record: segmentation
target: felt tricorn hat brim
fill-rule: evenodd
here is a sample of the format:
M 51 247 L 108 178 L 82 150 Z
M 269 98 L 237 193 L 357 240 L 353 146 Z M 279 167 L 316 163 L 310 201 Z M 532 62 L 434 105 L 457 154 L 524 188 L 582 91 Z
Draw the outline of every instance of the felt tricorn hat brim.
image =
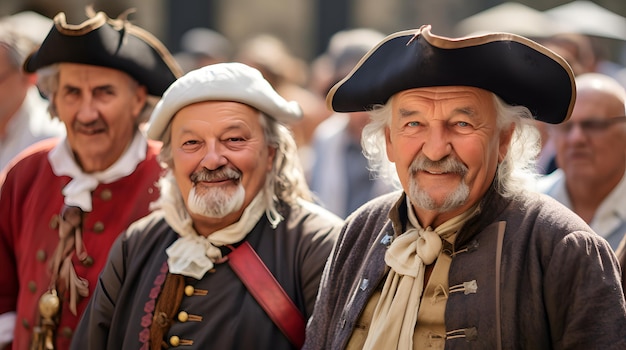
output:
M 80 25 L 67 25 L 65 14 L 61 12 L 55 16 L 53 26 L 38 50 L 33 53 L 25 60 L 24 67 L 25 71 L 32 72 L 56 63 L 76 63 L 107 67 L 120 70 L 128 74 L 141 84 L 146 86 L 149 94 L 159 97 L 175 79 L 183 74 L 181 69 L 171 54 L 160 41 L 148 32 L 130 23 L 124 19 L 110 19 L 104 12 L 98 12 Z
M 495 33 L 455 39 L 430 34 L 430 26 L 423 26 L 419 29 L 400 32 L 390 35 L 366 54 L 349 74 L 328 92 L 327 101 L 328 107 L 337 112 L 349 112 L 369 110 L 375 105 L 384 104 L 395 94 L 401 91 L 415 88 L 441 86 L 468 86 L 481 88 L 493 92 L 509 104 L 526 106 L 538 120 L 555 124 L 567 120 L 572 111 L 576 96 L 574 75 L 569 65 L 557 54 L 529 39 L 509 33 Z

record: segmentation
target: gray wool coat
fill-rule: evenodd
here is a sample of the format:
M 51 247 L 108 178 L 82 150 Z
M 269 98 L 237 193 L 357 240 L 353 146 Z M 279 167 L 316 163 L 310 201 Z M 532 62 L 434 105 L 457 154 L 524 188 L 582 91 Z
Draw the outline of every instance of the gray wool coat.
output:
M 450 293 L 446 304 L 445 323 L 447 334 L 462 335 L 445 341 L 445 349 L 626 349 L 626 308 L 620 280 L 620 268 L 613 252 L 605 240 L 594 233 L 582 219 L 556 201 L 544 195 L 528 193 L 517 199 L 502 198 L 492 188 L 482 201 L 479 214 L 466 223 L 457 235 L 448 277 L 450 286 L 476 281 L 478 287 L 475 293 Z M 391 238 L 402 233 L 407 220 L 405 195 L 397 192 L 372 200 L 348 218 L 323 274 L 314 313 L 308 325 L 304 349 L 344 349 L 349 340 L 356 322 L 376 287 L 383 283 L 388 270 L 384 261 L 385 252 Z

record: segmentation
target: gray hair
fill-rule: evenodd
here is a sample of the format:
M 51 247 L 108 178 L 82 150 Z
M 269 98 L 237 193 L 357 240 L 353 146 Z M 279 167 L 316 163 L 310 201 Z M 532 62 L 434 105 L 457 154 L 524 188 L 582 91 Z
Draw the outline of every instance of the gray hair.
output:
M 266 143 L 276 151 L 274 156 L 272 169 L 268 175 L 263 190 L 265 194 L 268 218 L 273 225 L 282 219 L 278 207 L 279 200 L 294 205 L 300 198 L 311 202 L 313 197 L 306 181 L 305 175 L 299 159 L 297 147 L 292 133 L 286 126 L 259 111 L 259 121 L 264 131 Z M 162 167 L 170 172 L 173 167 L 173 162 L 171 136 L 171 121 L 163 135 L 163 145 L 159 157 Z M 177 186 L 175 190 L 182 196 Z
M 513 124 L 515 128 L 510 143 L 509 150 L 497 169 L 494 182 L 495 187 L 499 194 L 505 197 L 514 197 L 526 190 L 531 190 L 537 176 L 535 168 L 536 159 L 541 147 L 539 131 L 534 124 L 534 120 L 531 112 L 527 107 L 509 105 L 496 95 L 492 93 L 497 117 L 497 128 L 501 131 L 507 129 Z M 386 149 L 385 129 L 390 126 L 392 115 L 392 98 L 385 105 L 377 105 L 370 111 L 371 121 L 363 130 L 362 145 L 365 155 L 368 159 L 370 169 L 379 177 L 390 180 L 396 188 L 401 188 L 395 167 L 387 158 Z
M 48 107 L 48 111 L 53 118 L 58 117 L 54 100 L 54 97 L 59 88 L 59 82 L 60 64 L 56 63 L 46 67 L 42 68 L 37 71 L 38 76 L 37 85 L 41 92 L 49 101 Z M 153 109 L 158 101 L 159 97 L 148 95 L 147 96 L 146 102 L 139 116 L 135 121 L 135 126 L 138 128 L 140 124 L 147 122 Z M 133 87 L 138 87 L 140 84 L 133 78 L 130 75 Z

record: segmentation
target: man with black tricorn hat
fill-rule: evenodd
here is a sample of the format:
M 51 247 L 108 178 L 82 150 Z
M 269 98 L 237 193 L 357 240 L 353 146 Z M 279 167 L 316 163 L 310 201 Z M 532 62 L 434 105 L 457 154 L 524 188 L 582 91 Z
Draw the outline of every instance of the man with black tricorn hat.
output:
M 575 100 L 575 83 L 571 69 L 562 58 L 534 42 L 514 34 L 498 33 L 455 39 L 432 35 L 430 25 L 418 29 L 391 34 L 365 56 L 350 74 L 332 88 L 327 97 L 328 105 L 337 112 L 371 110 L 372 120 L 363 133 L 364 144 L 372 166 L 383 174 L 397 176 L 403 191 L 380 197 L 365 205 L 349 216 L 325 270 L 315 311 L 307 330 L 305 349 L 548 349 L 553 348 L 626 349 L 626 309 L 619 278 L 619 265 L 607 242 L 591 230 L 582 219 L 553 199 L 526 189 L 532 187 L 533 163 L 539 149 L 539 136 L 532 119 L 556 124 L 569 119 Z
M 65 123 L 67 137 L 38 143 L 21 155 L 0 178 L 0 264 L 3 270 L 0 280 L 0 328 L 13 335 L 13 349 L 68 349 L 78 321 L 92 293 L 113 241 L 132 222 L 149 213 L 149 204 L 158 198 L 157 180 L 161 169 L 156 158 L 161 144 L 146 140 L 139 127 L 149 114 L 154 102 L 182 72 L 164 46 L 149 33 L 127 21 L 125 13 L 116 19 L 88 10 L 89 19 L 78 25 L 67 24 L 64 12 L 54 17 L 54 24 L 40 48 L 28 57 L 24 65 L 25 72 L 38 72 L 38 86 L 48 98 L 50 114 Z

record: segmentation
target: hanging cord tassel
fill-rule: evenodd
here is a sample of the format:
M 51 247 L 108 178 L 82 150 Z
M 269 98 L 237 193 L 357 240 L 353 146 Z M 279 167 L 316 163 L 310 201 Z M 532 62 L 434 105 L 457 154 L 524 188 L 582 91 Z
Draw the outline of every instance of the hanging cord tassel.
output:
M 69 294 L 69 309 L 76 316 L 79 297 L 88 297 L 88 281 L 78 276 L 72 263 L 72 258 L 75 253 L 81 262 L 88 257 L 82 237 L 83 212 L 81 208 L 65 206 L 59 216 L 59 242 L 54 252 L 49 266 L 51 277 L 49 289 L 39 299 L 39 325 L 33 328 L 33 337 L 30 350 L 54 350 L 56 331 L 59 322 L 62 296 Z
M 84 212 L 79 207 L 69 206 L 65 206 L 61 215 L 59 226 L 59 243 L 53 254 L 52 267 L 51 289 L 57 289 L 58 293 L 62 296 L 68 293 L 70 302 L 69 307 L 70 311 L 77 316 L 76 306 L 80 297 L 88 297 L 88 281 L 78 276 L 75 271 L 72 261 L 72 257 L 74 253 L 82 263 L 88 256 L 84 244 L 82 236 L 82 229 Z

